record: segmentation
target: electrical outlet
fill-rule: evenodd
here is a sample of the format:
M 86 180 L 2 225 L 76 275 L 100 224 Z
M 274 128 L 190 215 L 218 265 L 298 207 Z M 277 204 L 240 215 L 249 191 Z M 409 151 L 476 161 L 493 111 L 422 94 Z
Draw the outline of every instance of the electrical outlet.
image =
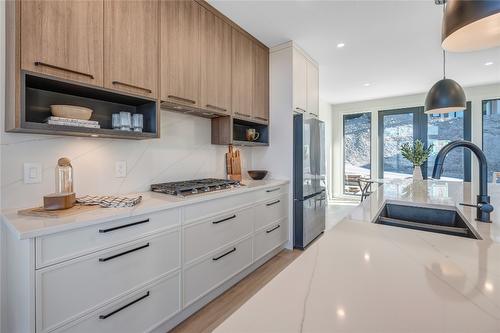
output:
M 127 166 L 126 161 L 116 161 L 115 164 L 115 177 L 118 178 L 125 178 L 127 174 Z
M 24 166 L 24 183 L 27 184 L 34 184 L 41 183 L 42 181 L 42 167 L 41 163 L 37 162 L 33 162 L 29 163 L 24 163 L 23 168 Z

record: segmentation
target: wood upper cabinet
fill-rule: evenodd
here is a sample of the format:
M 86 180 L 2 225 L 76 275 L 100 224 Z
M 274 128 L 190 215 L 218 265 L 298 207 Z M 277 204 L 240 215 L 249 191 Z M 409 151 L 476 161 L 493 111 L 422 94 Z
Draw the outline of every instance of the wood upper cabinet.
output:
M 308 61 L 298 50 L 294 49 L 293 52 L 293 103 L 294 111 L 307 112 L 307 65 Z
M 206 9 L 202 8 L 201 13 L 201 78 L 200 82 L 201 86 L 200 93 L 201 107 L 206 109 L 231 114 L 231 54 L 232 32 L 231 26 Z
M 314 63 L 308 62 L 307 65 L 307 111 L 311 114 L 317 116 L 319 115 L 319 73 L 318 69 Z
M 20 3 L 21 11 L 20 20 L 21 40 L 21 68 L 27 70 L 50 75 L 65 79 L 101 86 L 103 85 L 103 1 L 24 1 Z
M 157 97 L 158 75 L 158 49 L 159 33 L 158 29 L 159 19 L 159 2 L 154 0 L 130 1 L 123 1 L 105 0 L 104 5 L 104 87 L 150 97 Z
M 160 46 L 161 62 L 161 98 L 164 102 L 169 100 L 173 102 L 194 106 L 201 106 L 200 101 L 200 16 L 201 10 L 200 5 L 193 1 L 161 1 L 161 22 L 160 26 L 161 36 Z
M 254 76 L 254 86 L 253 113 L 252 115 L 254 119 L 262 121 L 269 121 L 269 50 L 257 44 L 254 44 L 254 55 L 255 59 Z
M 253 107 L 254 81 L 254 44 L 252 40 L 235 29 L 233 27 L 232 32 L 232 108 L 234 117 L 247 118 L 251 118 Z

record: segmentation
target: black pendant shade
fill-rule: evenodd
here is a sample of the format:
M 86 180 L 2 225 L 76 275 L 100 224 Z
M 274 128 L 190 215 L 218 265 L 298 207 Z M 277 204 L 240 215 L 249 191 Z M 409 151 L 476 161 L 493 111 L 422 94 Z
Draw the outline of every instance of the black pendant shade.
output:
M 427 94 L 425 102 L 425 113 L 430 114 L 457 112 L 462 111 L 466 109 L 466 99 L 465 94 L 461 86 L 455 80 L 444 78 L 434 84 Z
M 442 46 L 445 50 L 453 52 L 466 52 L 490 48 L 500 46 L 500 0 L 473 0 L 447 0 L 442 31 Z

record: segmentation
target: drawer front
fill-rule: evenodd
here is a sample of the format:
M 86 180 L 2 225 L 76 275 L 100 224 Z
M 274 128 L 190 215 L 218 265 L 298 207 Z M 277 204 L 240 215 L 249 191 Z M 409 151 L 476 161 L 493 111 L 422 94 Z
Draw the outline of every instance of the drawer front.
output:
M 175 275 L 161 280 L 130 295 L 127 295 L 111 305 L 106 306 L 56 331 L 57 332 L 73 333 L 108 332 L 131 333 L 148 332 L 162 322 L 168 319 L 180 311 L 181 306 L 180 301 L 180 273 L 176 273 Z
M 288 236 L 287 223 L 287 218 L 286 218 L 272 224 L 256 233 L 254 237 L 254 261 L 259 259 L 266 254 L 280 245 L 287 241 Z
M 184 270 L 184 306 L 187 306 L 215 288 L 248 266 L 252 264 L 252 238 L 247 238 L 214 254 L 206 259 Z
M 256 211 L 255 228 L 256 231 L 288 215 L 288 194 L 282 194 L 280 196 L 268 199 L 255 208 Z
M 283 194 L 289 193 L 288 188 L 288 184 L 283 184 L 281 185 L 280 185 L 264 189 L 258 191 L 258 198 L 259 200 L 272 198 L 273 197 L 279 196 Z
M 162 233 L 123 245 L 95 253 L 36 271 L 36 293 L 37 327 L 44 332 L 61 325 L 92 310 L 103 303 L 111 300 L 166 274 L 180 268 L 180 230 L 175 230 Z
M 187 263 L 208 253 L 232 243 L 245 236 L 253 232 L 254 209 L 248 208 L 241 211 L 231 212 L 223 215 L 219 215 L 199 223 L 189 225 L 184 228 L 183 236 L 184 256 L 184 263 Z
M 36 266 L 39 268 L 77 257 L 88 253 L 93 252 L 139 238 L 169 227 L 180 225 L 180 209 L 173 209 L 165 211 L 142 216 L 132 217 L 97 225 L 41 237 L 36 238 Z
M 258 201 L 257 191 L 253 191 L 246 193 L 233 195 L 218 199 L 205 201 L 198 204 L 191 205 L 184 207 L 184 223 L 188 224 L 205 217 L 209 217 L 220 214 L 222 212 L 228 212 L 236 209 L 239 207 L 243 207 Z

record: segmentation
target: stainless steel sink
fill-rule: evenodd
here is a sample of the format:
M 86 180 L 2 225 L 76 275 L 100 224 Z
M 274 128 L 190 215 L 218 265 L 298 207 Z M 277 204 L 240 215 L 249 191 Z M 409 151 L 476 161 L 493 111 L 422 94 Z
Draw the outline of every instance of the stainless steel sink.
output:
M 460 216 L 457 211 L 449 209 L 433 208 L 414 206 L 392 203 L 386 203 L 374 223 L 392 226 L 438 233 L 474 239 L 479 239 Z

